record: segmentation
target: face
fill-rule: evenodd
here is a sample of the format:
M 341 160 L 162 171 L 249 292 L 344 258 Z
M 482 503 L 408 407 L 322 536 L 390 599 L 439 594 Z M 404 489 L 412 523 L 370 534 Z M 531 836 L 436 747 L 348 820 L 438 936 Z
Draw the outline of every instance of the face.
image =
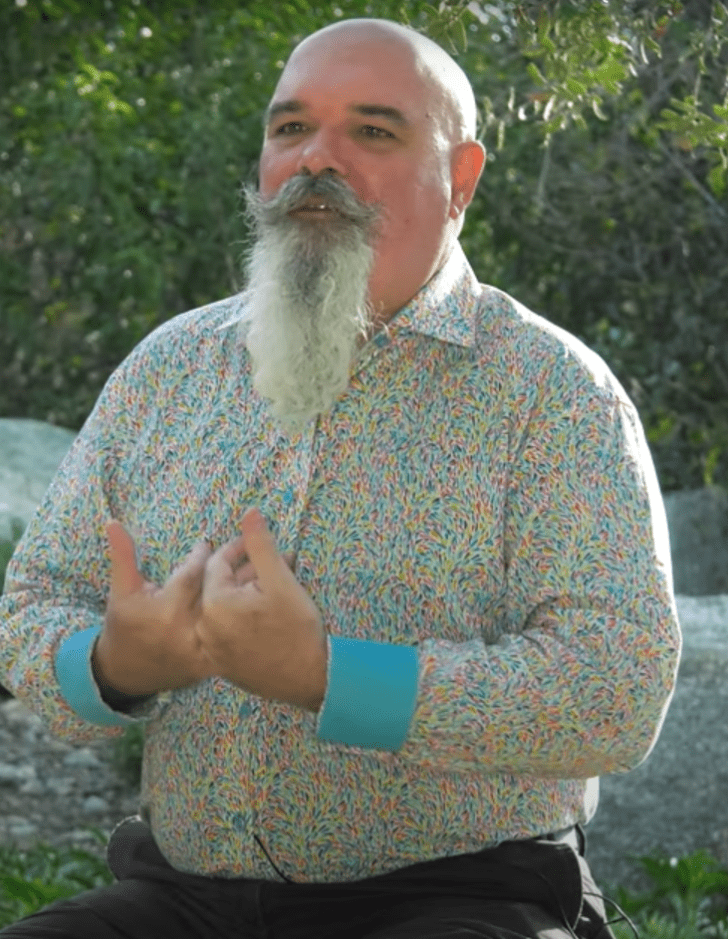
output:
M 332 171 L 350 187 L 362 203 L 380 206 L 381 216 L 369 281 L 369 299 L 374 311 L 386 321 L 418 292 L 445 260 L 450 243 L 448 227 L 451 195 L 450 146 L 442 130 L 437 101 L 416 68 L 412 52 L 400 42 L 378 34 L 362 36 L 342 29 L 315 36 L 294 52 L 273 95 L 260 163 L 259 190 L 264 199 L 271 197 L 289 178 L 306 171 L 316 175 Z
M 444 262 L 450 242 L 451 190 L 448 147 L 435 116 L 435 103 L 414 68 L 405 46 L 339 36 L 335 44 L 329 34 L 315 37 L 294 53 L 272 99 L 260 165 L 260 189 L 245 191 L 256 238 L 247 265 L 247 292 L 250 326 L 245 343 L 251 359 L 253 386 L 269 403 L 271 414 L 287 433 L 298 433 L 309 420 L 327 411 L 348 385 L 352 363 L 365 338 L 411 299 Z

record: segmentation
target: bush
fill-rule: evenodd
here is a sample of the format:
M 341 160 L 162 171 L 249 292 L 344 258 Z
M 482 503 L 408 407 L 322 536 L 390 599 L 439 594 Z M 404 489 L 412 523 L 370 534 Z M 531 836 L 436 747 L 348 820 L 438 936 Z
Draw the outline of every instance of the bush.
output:
M 0 104 L 0 268 L 0 415 L 33 417 L 79 430 L 108 375 L 142 338 L 166 318 L 240 290 L 239 255 L 247 234 L 239 217 L 238 183 L 255 180 L 263 111 L 284 61 L 298 39 L 341 16 L 409 17 L 420 29 L 436 25 L 425 3 L 339 1 L 312 8 L 303 0 L 274 5 L 223 0 L 191 9 L 157 0 L 143 4 L 31 0 L 0 8 L 0 73 L 7 77 Z M 621 82 L 621 91 L 579 127 L 573 120 L 544 144 L 545 102 L 553 92 L 575 98 L 555 105 L 562 115 L 587 107 L 569 71 L 578 65 L 555 58 L 546 79 L 523 65 L 534 53 L 507 9 L 488 5 L 487 23 L 469 16 L 467 52 L 454 53 L 473 81 L 490 158 L 461 239 L 477 273 L 579 336 L 604 356 L 635 401 L 645 424 L 664 491 L 727 483 L 728 477 L 728 310 L 722 299 L 728 291 L 728 196 L 707 187 L 712 155 L 689 134 L 657 130 L 659 115 L 699 84 L 704 107 L 720 106 L 728 49 L 718 29 L 705 33 L 706 8 L 718 15 L 723 4 L 694 2 L 673 11 L 657 29 L 662 45 Z M 602 55 L 590 47 L 593 10 L 582 13 L 565 2 L 560 36 L 539 33 L 542 51 L 550 42 L 558 55 Z M 618 68 L 616 45 L 608 51 L 609 68 Z
M 104 861 L 81 849 L 56 849 L 42 843 L 27 851 L 21 851 L 13 847 L 0 846 L 0 928 L 28 915 L 57 900 L 75 896 L 81 891 L 113 883 L 113 877 Z M 106 841 L 106 836 L 99 829 L 93 829 L 96 838 L 102 846 Z

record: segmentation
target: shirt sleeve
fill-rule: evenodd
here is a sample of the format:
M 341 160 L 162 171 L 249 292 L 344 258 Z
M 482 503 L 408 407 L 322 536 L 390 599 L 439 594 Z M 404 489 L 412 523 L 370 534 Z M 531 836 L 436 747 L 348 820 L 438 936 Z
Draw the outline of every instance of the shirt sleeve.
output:
M 455 642 L 428 637 L 416 647 L 417 668 L 393 646 L 365 649 L 366 643 L 350 641 L 351 649 L 334 648 L 330 670 L 334 675 L 319 715 L 318 734 L 321 739 L 396 751 L 399 757 L 433 769 L 506 773 L 544 778 L 585 778 L 632 769 L 647 757 L 657 738 L 674 689 L 681 645 L 673 592 L 667 523 L 655 470 L 636 410 L 612 375 L 605 370 L 598 380 L 568 365 L 533 378 L 530 392 L 513 396 L 503 542 L 506 586 L 482 632 L 499 640 Z M 363 666 L 349 664 L 358 655 Z
M 128 440 L 133 442 L 144 419 L 145 397 L 138 382 L 138 374 L 145 374 L 143 346 L 139 346 L 110 377 L 24 533 L 6 571 L 5 593 L 0 598 L 0 678 L 14 695 L 42 718 L 53 735 L 78 743 L 120 735 L 126 725 L 152 715 L 157 699 L 127 714 L 111 709 L 94 681 L 90 659 L 93 642 L 103 626 L 110 571 L 105 526 L 115 515 L 113 476 Z M 136 375 L 136 384 L 129 382 L 130 375 Z

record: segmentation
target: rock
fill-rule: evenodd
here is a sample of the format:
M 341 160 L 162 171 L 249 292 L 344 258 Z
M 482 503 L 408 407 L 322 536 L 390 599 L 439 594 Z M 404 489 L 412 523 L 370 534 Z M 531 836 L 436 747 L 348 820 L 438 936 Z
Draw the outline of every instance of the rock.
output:
M 75 749 L 70 752 L 64 757 L 63 762 L 64 766 L 77 766 L 90 767 L 94 768 L 100 766 L 101 764 L 97 756 L 87 747 Z
M 598 883 L 609 893 L 607 885 L 647 886 L 648 882 L 628 857 L 659 852 L 675 858 L 703 848 L 728 868 L 728 595 L 696 598 L 677 596 L 678 610 L 683 636 L 683 650 L 676 689 L 656 745 L 646 760 L 630 773 L 604 776 L 600 782 L 600 802 L 595 818 L 586 829 L 589 860 Z
M 13 519 L 21 529 L 26 526 L 46 491 L 60 463 L 66 454 L 76 436 L 74 431 L 50 425 L 36 420 L 0 418 L 0 540 L 14 540 Z
M 109 811 L 109 805 L 106 799 L 93 795 L 86 798 L 83 803 L 83 811 L 89 814 L 96 814 Z
M 15 729 L 20 733 L 25 733 L 43 728 L 43 721 L 39 716 L 29 712 L 25 706 L 16 700 L 11 700 L 2 705 L 3 720 L 10 728 Z
M 41 842 L 57 847 L 81 845 L 103 860 L 105 847 L 90 833 L 90 829 L 98 827 L 106 837 L 122 818 L 138 812 L 138 786 L 121 777 L 113 762 L 114 741 L 108 740 L 96 741 L 78 748 L 52 737 L 36 716 L 17 700 L 0 702 L 0 765 L 5 782 L 0 781 L 0 849 L 12 845 L 25 849 Z M 76 759 L 67 759 L 76 753 L 81 757 Z
M 6 820 L 6 824 L 11 837 L 18 840 L 24 840 L 36 836 L 38 831 L 38 826 L 34 823 L 24 817 L 15 815 L 9 815 Z
M 63 797 L 67 796 L 73 791 L 75 784 L 75 779 L 72 777 L 65 777 L 49 779 L 46 782 L 47 787 L 58 797 Z
M 0 764 L 0 785 L 17 785 L 36 777 L 36 772 L 33 766 L 29 765 L 25 765 L 19 766 L 11 764 Z
M 708 487 L 697 490 L 666 494 L 664 498 L 670 536 L 675 592 L 680 595 L 693 596 L 728 594 L 728 491 L 718 487 Z

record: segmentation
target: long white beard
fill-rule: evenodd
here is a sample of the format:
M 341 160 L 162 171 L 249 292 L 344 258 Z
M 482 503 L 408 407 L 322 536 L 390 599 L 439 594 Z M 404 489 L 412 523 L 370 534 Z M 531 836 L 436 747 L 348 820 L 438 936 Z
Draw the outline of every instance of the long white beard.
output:
M 272 223 L 261 220 L 259 212 L 263 202 L 249 190 L 247 194 L 251 216 L 258 211 L 256 239 L 248 255 L 246 267 L 249 328 L 245 343 L 252 361 L 253 386 L 260 395 L 270 401 L 269 410 L 283 429 L 291 435 L 299 433 L 310 419 L 328 411 L 347 386 L 359 336 L 366 338 L 373 319 L 367 298 L 368 280 L 374 253 L 368 239 L 369 225 L 342 217 L 329 221 L 293 219 L 283 214 Z

